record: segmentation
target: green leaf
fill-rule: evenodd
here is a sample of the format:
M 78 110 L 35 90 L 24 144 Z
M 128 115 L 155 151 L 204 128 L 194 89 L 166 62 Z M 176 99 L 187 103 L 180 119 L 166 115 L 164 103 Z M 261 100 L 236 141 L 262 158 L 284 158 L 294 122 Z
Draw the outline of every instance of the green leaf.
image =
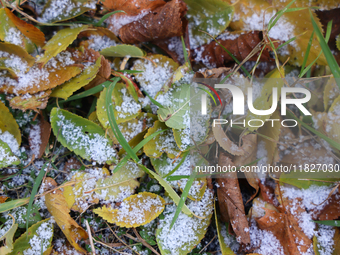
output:
M 14 242 L 14 244 L 13 251 L 8 255 L 22 255 L 34 251 L 33 247 L 31 246 L 30 241 L 34 242 L 39 242 L 39 244 L 42 244 L 42 251 L 45 252 L 51 245 L 52 240 L 53 236 L 53 232 L 54 226 L 50 219 L 46 219 L 37 223 L 32 226 Z M 32 240 L 34 237 L 34 241 Z
M 4 103 L 0 100 L 0 117 L 1 115 L 0 122 L 0 134 L 5 132 L 8 131 L 11 135 L 15 136 L 13 137 L 17 140 L 19 147 L 21 143 L 21 133 L 18 125 L 16 121 L 11 113 Z
M 101 54 L 106 57 L 123 57 L 140 58 L 144 57 L 146 55 L 144 51 L 137 47 L 136 46 L 124 44 L 119 44 L 121 45 L 111 46 L 100 51 Z
M 90 0 L 71 0 L 66 3 L 70 3 L 66 4 L 60 6 L 59 0 L 48 0 L 43 10 L 38 19 L 39 22 L 44 24 L 48 23 L 52 23 L 64 21 L 78 16 L 88 11 L 96 8 L 96 1 Z
M 68 47 L 77 37 L 79 33 L 88 29 L 88 25 L 85 25 L 81 26 L 77 26 L 73 28 L 66 28 L 59 31 L 50 39 L 42 49 L 45 50 L 44 54 L 43 56 L 39 58 L 37 62 L 41 64 L 41 66 L 44 66 L 49 60 L 57 55 Z
M 165 97 L 167 102 L 163 103 L 164 108 L 159 108 L 157 112 L 159 120 L 165 123 L 168 127 L 176 129 L 183 129 L 188 127 L 188 122 L 190 119 L 190 99 L 191 101 L 190 94 L 190 84 L 184 84 L 182 85 L 176 86 L 171 89 L 166 93 L 164 95 L 164 99 Z M 161 97 L 159 94 L 157 98 Z
M 338 50 L 340 50 L 340 35 L 336 36 L 336 45 Z
M 282 173 L 279 180 L 280 182 L 288 184 L 295 186 L 299 188 L 306 189 L 313 185 L 322 186 L 326 186 L 334 184 L 329 181 L 336 181 L 339 179 L 332 179 L 328 178 L 322 179 L 317 179 L 309 178 L 311 179 L 306 179 L 306 174 L 298 172 L 292 172 L 288 173 Z M 325 182 L 322 181 L 324 180 Z
M 140 114 L 141 110 L 141 106 L 133 97 L 129 92 L 124 83 L 117 83 L 113 90 L 112 97 L 111 96 L 114 109 L 114 114 L 117 124 L 136 118 Z M 106 101 L 107 93 L 108 89 L 105 88 L 101 93 L 99 98 L 97 102 L 97 115 L 100 122 L 104 128 L 109 128 L 109 120 L 106 107 Z
M 16 165 L 20 164 L 20 159 L 16 156 L 13 153 L 8 144 L 4 142 L 0 139 L 0 168 L 2 168 L 6 167 L 10 165 Z
M 234 11 L 234 7 L 229 5 L 226 1 L 218 0 L 184 0 L 188 7 L 188 10 L 186 15 L 189 21 L 189 32 L 192 36 L 191 40 L 192 39 L 195 44 L 199 46 L 209 42 L 211 39 L 207 35 L 200 31 L 201 30 L 207 32 L 215 38 L 227 28 L 229 24 L 233 17 Z
M 62 98 L 65 100 L 69 98 L 74 92 L 91 82 L 96 76 L 101 66 L 101 57 L 99 57 L 93 65 L 87 67 L 77 76 L 68 81 L 60 86 L 56 87 L 53 91 L 50 97 L 55 97 Z
M 113 142 L 106 138 L 104 130 L 99 126 L 91 121 L 61 109 L 53 108 L 51 112 L 51 121 L 52 129 L 59 142 L 65 147 L 72 151 L 83 158 L 89 160 L 97 161 L 99 163 L 107 162 L 108 163 L 116 161 L 116 151 L 111 147 Z
M 221 250 L 222 255 L 235 255 L 235 254 L 231 248 L 227 246 L 227 243 L 231 241 L 228 239 L 230 239 L 236 243 L 237 242 L 235 237 L 230 235 L 228 232 L 228 230 L 225 225 L 220 222 L 218 215 L 219 212 L 216 209 L 216 204 L 214 204 L 215 213 L 215 219 L 216 227 L 219 243 Z M 230 237 L 227 239 L 228 235 Z
M 18 224 L 14 224 L 14 220 L 13 223 L 9 230 L 3 235 L 0 237 L 0 241 L 6 239 L 6 245 L 1 247 L 0 248 L 0 254 L 5 255 L 10 253 L 13 249 L 13 238 L 16 231 L 18 227 Z
M 24 205 L 28 203 L 30 198 L 21 198 L 23 199 L 18 199 L 10 201 L 0 204 L 0 213 L 2 213 L 13 209 Z
M 162 255 L 173 255 L 171 254 L 182 255 L 187 254 L 202 240 L 205 235 L 213 213 L 213 194 L 207 189 L 202 200 L 197 202 L 195 201 L 189 201 L 188 207 L 196 214 L 204 218 L 189 217 L 181 212 L 173 227 L 170 230 L 170 225 L 175 213 L 176 207 L 175 205 L 167 205 L 163 213 L 164 217 L 165 218 L 160 220 L 156 233 L 156 239 Z

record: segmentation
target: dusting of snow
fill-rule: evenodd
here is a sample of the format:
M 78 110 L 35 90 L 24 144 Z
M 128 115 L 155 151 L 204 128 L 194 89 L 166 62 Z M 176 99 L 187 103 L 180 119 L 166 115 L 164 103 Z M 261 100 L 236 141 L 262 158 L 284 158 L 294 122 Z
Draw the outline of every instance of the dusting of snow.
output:
M 92 49 L 96 51 L 100 51 L 106 48 L 117 45 L 117 41 L 113 40 L 106 36 L 94 35 L 92 35 L 88 38 L 90 42 L 88 46 L 89 49 Z
M 39 124 L 32 125 L 32 127 L 30 131 L 29 136 L 30 143 L 31 153 L 37 156 L 40 154 L 40 146 L 42 142 L 41 139 L 41 133 L 40 124 L 38 123 Z

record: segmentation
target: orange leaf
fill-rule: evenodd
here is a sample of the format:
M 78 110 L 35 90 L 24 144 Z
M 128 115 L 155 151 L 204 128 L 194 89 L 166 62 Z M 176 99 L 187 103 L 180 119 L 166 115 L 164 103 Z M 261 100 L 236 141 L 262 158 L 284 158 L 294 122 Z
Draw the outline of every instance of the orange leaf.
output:
M 7 15 L 18 29 L 19 29 L 22 34 L 28 38 L 34 43 L 38 46 L 43 46 L 45 43 L 45 37 L 43 33 L 37 28 L 33 25 L 25 22 L 15 15 L 7 8 L 5 8 L 5 11 Z
M 103 4 L 106 8 L 116 10 L 120 10 L 125 11 L 127 15 L 137 15 L 143 11 L 144 10 L 153 10 L 158 7 L 163 5 L 166 3 L 162 0 L 130 0 L 132 1 L 126 0 L 103 0 Z

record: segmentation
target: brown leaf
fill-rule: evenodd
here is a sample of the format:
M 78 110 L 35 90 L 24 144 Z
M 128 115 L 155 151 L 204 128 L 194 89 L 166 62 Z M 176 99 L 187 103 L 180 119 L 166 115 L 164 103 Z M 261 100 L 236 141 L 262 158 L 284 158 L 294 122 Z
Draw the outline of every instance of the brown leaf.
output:
M 38 108 L 39 109 L 44 109 L 46 108 L 49 97 L 50 93 L 51 94 L 52 90 L 45 90 L 47 91 L 42 91 L 32 95 L 26 95 L 28 94 L 17 96 L 9 100 L 10 106 L 14 109 L 21 109 L 22 111 L 31 110 L 36 111 L 34 112 L 39 112 Z
M 261 180 L 258 184 L 260 189 L 260 193 L 262 198 L 265 202 L 267 202 L 276 206 L 278 205 L 278 202 L 275 196 L 275 193 L 274 188 L 268 185 L 265 184 L 267 183 L 262 183 Z
M 220 68 L 206 69 L 205 70 L 196 72 L 194 78 L 221 78 L 221 76 L 225 76 L 229 74 L 231 70 L 230 68 L 222 67 L 218 67 Z
M 104 0 L 102 2 L 105 7 L 109 9 L 125 11 L 127 15 L 137 15 L 143 11 L 144 10 L 153 10 L 158 7 L 163 5 L 166 3 L 162 0 Z
M 121 39 L 124 43 L 134 44 L 148 41 L 159 40 L 182 35 L 182 19 L 186 11 L 186 4 L 181 0 L 174 0 L 167 3 L 163 6 L 157 8 L 153 11 L 142 18 L 124 26 L 119 30 L 119 35 Z M 109 29 L 112 30 L 114 29 L 113 24 L 110 24 Z
M 58 189 L 50 193 L 46 194 L 45 199 L 46 206 L 48 210 L 54 218 L 56 222 L 70 243 L 76 250 L 85 254 L 87 253 L 83 248 L 79 246 L 78 242 L 83 239 L 88 239 L 87 232 L 80 226 L 79 226 L 77 222 L 73 220 L 69 214 L 70 211 L 67 206 L 67 203 L 63 195 L 62 191 Z
M 252 51 L 258 43 L 262 42 L 262 32 L 256 31 L 240 34 L 236 39 L 228 39 L 224 40 L 220 39 L 216 40 L 231 53 L 240 61 L 244 60 Z M 216 42 L 212 40 L 212 42 L 203 46 L 203 51 L 201 57 L 198 59 L 208 59 L 209 63 L 213 66 L 220 67 L 224 66 L 227 62 L 234 62 L 233 58 Z M 260 58 L 260 62 L 273 62 L 275 58 L 271 58 L 269 48 L 267 45 L 266 48 L 263 52 Z M 257 53 L 247 61 L 256 61 L 260 53 Z M 192 51 L 193 56 L 194 60 L 197 55 L 196 51 Z
M 70 172 L 71 170 L 75 170 L 80 169 L 82 165 L 80 161 L 77 158 L 73 157 L 69 159 L 68 159 L 64 166 L 64 171 L 66 172 Z
M 285 254 L 292 254 L 290 255 L 300 254 L 307 251 L 313 242 L 306 236 L 299 226 L 297 219 L 291 214 L 289 208 L 286 213 L 277 212 L 277 211 L 265 208 L 263 208 L 266 212 L 264 216 L 256 220 L 260 229 L 270 231 L 280 242 L 284 250 Z M 298 210 L 304 210 L 300 206 Z
M 234 157 L 234 161 L 233 161 L 237 168 L 238 167 L 246 165 L 256 160 L 257 148 L 257 135 L 255 134 L 248 134 L 250 135 L 246 135 L 243 139 L 244 144 L 249 144 L 253 145 L 251 146 L 244 147 L 245 151 L 244 155 Z M 259 183 L 257 174 L 251 171 L 252 172 L 244 172 L 246 178 L 250 186 L 251 186 L 255 189 L 255 193 L 251 196 L 247 202 L 251 201 L 257 194 L 259 190 Z M 248 142 L 244 141 L 248 139 Z
M 250 244 L 250 236 L 249 231 L 245 231 L 250 228 L 246 217 L 241 192 L 238 181 L 236 172 L 231 172 L 226 174 L 223 174 L 224 178 L 218 178 L 217 182 L 219 186 L 217 190 L 218 190 L 218 199 L 220 208 L 221 216 L 224 217 L 226 216 L 222 214 L 227 210 L 230 221 L 233 229 L 240 243 L 246 244 Z M 220 153 L 218 164 L 222 166 L 234 165 L 228 157 L 226 153 Z
M 87 85 L 84 88 L 87 90 L 96 86 L 104 82 L 110 77 L 111 73 L 111 66 L 109 61 L 103 56 L 101 56 L 101 66 L 95 78 Z
M 340 216 L 340 196 L 339 192 L 335 192 L 325 201 L 324 202 L 324 206 L 320 211 L 319 209 L 313 210 L 313 220 L 318 220 L 322 221 L 327 220 L 334 220 L 339 218 Z
M 39 123 L 39 124 L 33 126 L 31 129 L 29 136 L 29 142 L 31 150 L 35 153 L 35 158 L 41 158 L 45 151 L 45 149 L 48 144 L 49 139 L 51 131 L 51 126 L 49 122 L 45 120 L 43 116 L 41 115 L 40 114 Z
M 45 43 L 45 38 L 44 33 L 39 30 L 38 28 L 31 24 L 27 23 L 15 15 L 7 8 L 5 8 L 5 11 L 7 15 L 18 29 L 19 29 L 22 34 L 28 38 L 35 44 L 42 47 Z

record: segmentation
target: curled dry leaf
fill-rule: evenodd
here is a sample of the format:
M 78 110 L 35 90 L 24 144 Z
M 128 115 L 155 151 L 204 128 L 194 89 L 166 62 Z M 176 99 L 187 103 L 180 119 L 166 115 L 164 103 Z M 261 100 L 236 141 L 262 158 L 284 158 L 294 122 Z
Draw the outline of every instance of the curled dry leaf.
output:
M 239 239 L 240 243 L 246 244 L 250 244 L 250 236 L 249 231 L 245 231 L 250 228 L 249 227 L 248 221 L 246 216 L 242 198 L 242 196 L 236 172 L 224 173 L 226 174 L 221 175 L 222 178 L 218 178 L 217 182 L 219 186 L 217 190 L 220 211 L 222 216 L 222 220 L 226 219 L 226 215 L 222 215 L 227 212 L 224 212 L 227 210 L 230 221 L 233 229 L 236 235 Z M 227 155 L 226 153 L 220 153 L 218 164 L 221 166 L 230 166 L 234 165 Z
M 234 157 L 234 163 L 236 167 L 238 167 L 243 166 L 255 161 L 256 160 L 257 150 L 257 134 L 248 134 L 250 135 L 246 135 L 243 139 L 243 143 L 246 140 L 248 140 L 247 144 L 252 144 L 252 146 L 249 146 L 243 148 L 247 151 L 245 151 L 244 155 Z M 257 194 L 259 190 L 259 183 L 257 174 L 252 171 L 244 173 L 247 180 L 250 185 L 251 186 L 255 189 L 255 193 L 250 197 L 248 201 L 252 200 Z
M 182 19 L 186 11 L 186 6 L 184 2 L 180 0 L 172 0 L 164 5 L 157 8 L 152 12 L 146 15 L 142 18 L 124 26 L 119 30 L 119 36 L 124 43 L 134 44 L 137 43 L 151 41 L 155 40 L 159 40 L 182 35 Z M 108 29 L 113 29 L 111 24 Z
M 110 223 L 114 223 L 119 226 L 129 228 L 144 225 L 150 222 L 154 219 L 158 217 L 163 211 L 165 207 L 165 201 L 162 197 L 150 192 L 143 192 L 133 195 L 123 200 L 121 204 L 119 209 L 115 209 L 105 206 L 101 208 L 92 210 L 97 214 L 102 217 Z
M 218 67 L 220 68 L 216 68 L 210 69 L 200 70 L 197 72 L 195 74 L 194 78 L 221 78 L 222 76 L 226 76 L 230 73 L 231 69 L 226 67 Z
M 239 35 L 234 39 L 218 39 L 217 41 L 240 61 L 245 60 L 248 56 L 258 44 L 262 42 L 263 39 L 262 32 L 258 31 L 251 32 L 245 33 Z M 210 43 L 202 46 L 203 52 L 200 51 L 201 56 L 200 59 L 207 59 L 212 66 L 221 67 L 225 65 L 226 63 L 235 61 L 217 42 L 213 41 Z M 267 45 L 265 49 L 262 53 L 260 59 L 261 62 L 272 62 L 275 60 L 270 55 L 270 49 Z M 259 56 L 259 52 L 258 52 L 250 58 L 249 61 L 256 61 Z M 194 60 L 197 55 L 196 51 L 192 51 L 192 55 Z
M 40 114 L 39 123 L 33 126 L 30 132 L 29 138 L 29 142 L 31 150 L 35 153 L 35 158 L 41 158 L 45 151 L 45 149 L 48 144 L 51 131 L 51 126 L 49 122 L 45 120 L 43 116 L 41 115 Z
M 88 239 L 87 232 L 80 226 L 79 226 L 77 222 L 73 220 L 69 214 L 70 210 L 68 208 L 67 203 L 63 194 L 61 190 L 57 190 L 53 192 L 46 194 L 45 199 L 45 203 L 48 210 L 54 218 L 56 222 L 72 246 L 78 251 L 82 253 L 86 254 L 86 251 L 80 246 L 79 246 L 78 242 L 83 239 Z
M 241 139 L 243 143 L 241 147 L 240 147 L 233 143 L 223 130 L 222 125 L 219 125 L 219 124 L 212 127 L 213 133 L 217 142 L 222 148 L 231 154 L 236 156 L 240 156 L 244 155 L 248 157 L 252 152 L 252 147 L 256 146 L 256 141 L 254 144 L 254 141 L 251 135 L 252 134 L 249 134 L 245 136 Z
M 32 95 L 30 94 L 26 94 L 17 96 L 9 100 L 10 105 L 12 109 L 21 109 L 22 111 L 31 110 L 36 111 L 34 112 L 39 112 L 38 108 L 39 109 L 44 109 L 46 108 L 49 97 L 52 92 L 52 90 L 45 90 L 47 91 L 42 91 Z
M 340 216 L 340 196 L 338 191 L 336 191 L 332 194 L 330 194 L 330 197 L 325 200 L 323 204 L 324 205 L 322 209 L 317 209 L 313 210 L 313 220 L 318 220 L 322 221 L 327 220 L 334 220 L 339 218 Z

